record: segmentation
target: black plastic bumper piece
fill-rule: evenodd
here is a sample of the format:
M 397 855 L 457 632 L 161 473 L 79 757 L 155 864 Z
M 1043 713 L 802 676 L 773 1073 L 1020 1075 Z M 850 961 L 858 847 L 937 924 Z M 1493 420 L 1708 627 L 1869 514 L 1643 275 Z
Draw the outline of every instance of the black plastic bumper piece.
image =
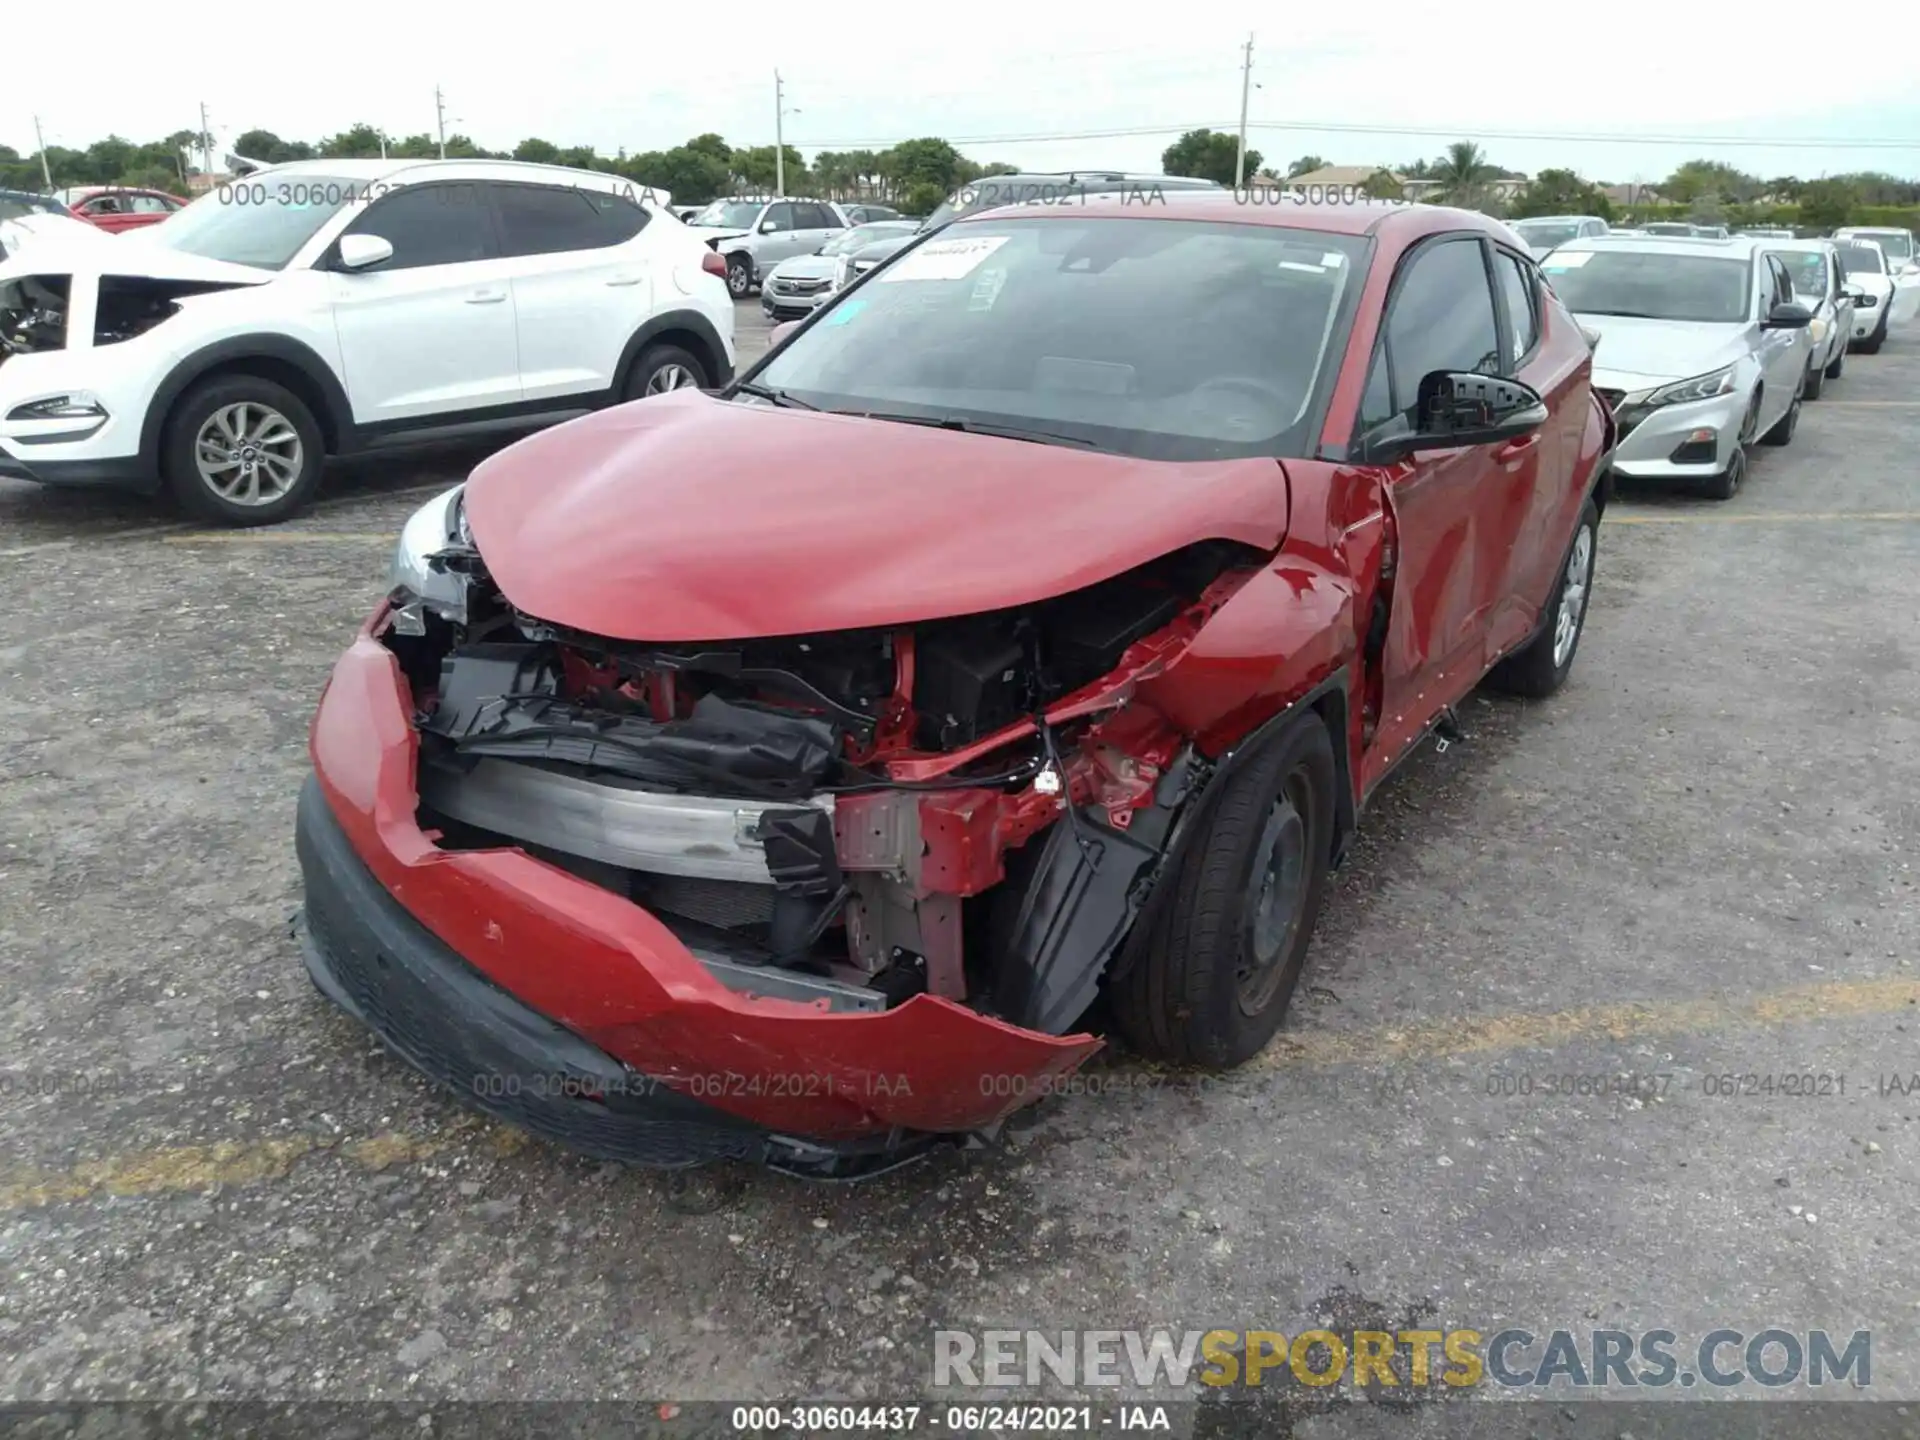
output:
M 479 1110 L 597 1159 L 670 1170 L 723 1161 L 746 1161 L 812 1179 L 851 1180 L 878 1174 L 969 1137 L 899 1132 L 858 1141 L 822 1142 L 776 1134 L 698 1101 L 621 1061 L 499 988 L 413 918 L 364 865 L 310 776 L 299 799 L 296 844 L 307 900 L 294 928 L 310 975 L 322 993 L 368 1028 L 410 1065 Z
M 104 489 L 146 495 L 156 493 L 159 487 L 159 476 L 138 456 L 102 460 L 34 461 L 30 463 L 0 451 L 0 476 L 28 480 L 51 487 Z

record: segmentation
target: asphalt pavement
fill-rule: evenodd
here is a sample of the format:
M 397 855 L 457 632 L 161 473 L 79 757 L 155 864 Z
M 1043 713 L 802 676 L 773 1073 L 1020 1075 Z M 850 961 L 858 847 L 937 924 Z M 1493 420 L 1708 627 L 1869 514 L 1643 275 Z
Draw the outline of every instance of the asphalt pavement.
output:
M 377 597 L 400 521 L 485 451 L 449 450 L 339 467 L 318 509 L 266 532 L 208 532 L 136 502 L 0 483 L 0 1399 L 883 1399 L 928 1393 L 935 1329 L 1383 1327 L 1872 1330 L 1872 1395 L 1920 1400 L 1920 1074 L 1919 876 L 1920 336 L 1851 360 L 1784 450 L 1764 448 L 1733 502 L 1630 491 L 1605 519 L 1588 629 L 1571 684 L 1550 702 L 1471 699 L 1460 744 L 1422 751 L 1380 794 L 1326 909 L 1294 1012 L 1271 1051 L 1241 1073 L 1208 1082 L 1102 1061 L 1093 1093 L 1053 1099 L 993 1150 L 944 1158 L 850 1189 L 725 1172 L 688 1181 L 590 1163 L 482 1120 L 418 1079 L 312 991 L 287 930 L 301 895 L 291 836 L 310 710 L 332 660 Z M 1276 1412 L 1271 1435 L 1438 1434 L 1457 1406 L 1351 1406 L 1305 1392 Z

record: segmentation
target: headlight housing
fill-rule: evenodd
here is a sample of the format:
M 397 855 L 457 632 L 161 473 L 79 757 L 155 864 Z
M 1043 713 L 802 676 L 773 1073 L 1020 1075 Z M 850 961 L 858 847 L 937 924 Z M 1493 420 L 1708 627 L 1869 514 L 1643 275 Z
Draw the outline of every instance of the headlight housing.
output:
M 390 567 L 394 629 L 400 634 L 424 635 L 426 610 L 455 623 L 466 623 L 468 576 L 435 563 L 435 557 L 452 547 L 472 548 L 472 539 L 465 513 L 463 484 L 440 494 L 422 505 L 403 526 Z
M 1730 365 L 1710 373 L 1665 385 L 1653 391 L 1644 403 L 1649 406 L 1659 406 L 1700 401 L 1731 393 L 1735 388 L 1734 367 Z

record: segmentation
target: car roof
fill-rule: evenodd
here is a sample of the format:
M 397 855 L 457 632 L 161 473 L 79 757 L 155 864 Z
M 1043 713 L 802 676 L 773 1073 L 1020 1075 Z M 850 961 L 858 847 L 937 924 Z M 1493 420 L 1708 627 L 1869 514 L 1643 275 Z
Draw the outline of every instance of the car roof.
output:
M 1564 223 L 1597 220 L 1606 223 L 1600 216 L 1586 214 L 1566 214 L 1562 215 L 1533 216 L 1518 218 L 1507 223 L 1513 226 L 1534 223 Z
M 578 184 L 589 181 L 597 188 L 629 187 L 636 193 L 645 194 L 650 187 L 617 174 L 530 162 L 481 158 L 451 157 L 447 159 L 315 159 L 276 164 L 249 173 L 248 181 L 267 174 L 277 178 L 310 175 L 333 179 L 380 181 L 403 184 L 419 183 L 443 174 L 451 178 L 517 178 L 536 181 L 544 178 L 555 183 Z
M 1615 233 L 1605 236 L 1583 237 L 1569 241 L 1556 249 L 1563 251 L 1626 251 L 1636 253 L 1661 253 L 1675 255 L 1716 255 L 1732 259 L 1750 259 L 1756 252 L 1787 242 L 1771 241 L 1763 237 L 1739 236 L 1715 237 L 1661 235 L 1657 234 L 1625 235 Z
M 1881 226 L 1863 226 L 1861 227 L 1843 227 L 1836 232 L 1836 236 L 1853 237 L 1870 237 L 1876 235 L 1908 235 L 1912 233 L 1903 227 Z
M 1146 218 L 1245 224 L 1360 236 L 1377 235 L 1386 240 L 1407 243 L 1425 234 L 1472 229 L 1496 239 L 1512 240 L 1503 224 L 1479 212 L 1401 201 L 1363 201 L 1347 204 L 1298 205 L 1279 197 L 1272 202 L 1251 200 L 1249 191 L 1222 190 L 1177 190 L 1159 194 L 1122 191 L 1107 195 L 1091 194 L 1069 206 L 1029 203 L 995 207 L 956 218 L 954 225 L 969 225 L 1019 215 L 1040 218 Z

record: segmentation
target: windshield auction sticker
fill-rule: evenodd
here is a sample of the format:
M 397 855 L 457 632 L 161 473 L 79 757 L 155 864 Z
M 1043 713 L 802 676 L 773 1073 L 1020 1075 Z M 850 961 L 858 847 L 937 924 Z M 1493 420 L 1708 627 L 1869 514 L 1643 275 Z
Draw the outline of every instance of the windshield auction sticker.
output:
M 924 280 L 956 280 L 966 277 L 1011 238 L 1005 235 L 936 240 L 923 245 L 880 274 L 876 280 L 881 283 Z

